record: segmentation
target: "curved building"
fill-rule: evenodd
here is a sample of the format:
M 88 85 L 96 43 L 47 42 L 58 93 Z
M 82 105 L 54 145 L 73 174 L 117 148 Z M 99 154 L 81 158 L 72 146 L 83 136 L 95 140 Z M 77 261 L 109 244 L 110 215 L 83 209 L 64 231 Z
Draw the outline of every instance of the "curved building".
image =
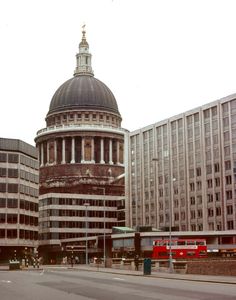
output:
M 77 63 L 73 78 L 69 79 L 58 88 L 52 98 L 46 118 L 46 127 L 38 131 L 35 141 L 39 152 L 40 169 L 39 204 L 39 235 L 40 252 L 46 261 L 53 260 L 60 260 L 64 257 L 73 255 L 84 261 L 85 255 L 92 256 L 96 255 L 105 256 L 109 255 L 106 251 L 106 235 L 110 233 L 113 226 L 124 226 L 125 221 L 124 208 L 124 141 L 127 131 L 121 128 L 122 119 L 114 96 L 110 89 L 102 82 L 94 77 L 91 62 L 91 56 L 84 29 L 82 39 L 79 45 L 79 52 L 76 56 Z M 80 249 L 77 253 L 73 253 L 74 249 Z

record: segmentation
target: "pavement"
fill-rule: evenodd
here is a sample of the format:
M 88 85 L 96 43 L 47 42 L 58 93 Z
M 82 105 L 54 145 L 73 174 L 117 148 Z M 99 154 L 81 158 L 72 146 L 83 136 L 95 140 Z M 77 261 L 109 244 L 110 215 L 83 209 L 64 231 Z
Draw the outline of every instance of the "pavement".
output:
M 186 274 L 172 273 L 156 270 L 152 270 L 150 275 L 144 275 L 144 273 L 141 269 L 137 271 L 135 270 L 131 270 L 119 268 L 104 268 L 103 266 L 99 266 L 78 264 L 73 266 L 69 265 L 42 265 L 38 268 L 33 268 L 33 266 L 29 266 L 28 268 L 22 268 L 22 271 L 40 271 L 53 269 L 62 270 L 78 270 L 109 273 L 113 274 L 122 275 L 143 276 L 155 278 L 171 279 L 178 280 L 199 281 L 213 283 L 236 284 L 236 276 L 208 275 Z M 0 271 L 9 271 L 9 267 L 6 265 L 0 267 Z

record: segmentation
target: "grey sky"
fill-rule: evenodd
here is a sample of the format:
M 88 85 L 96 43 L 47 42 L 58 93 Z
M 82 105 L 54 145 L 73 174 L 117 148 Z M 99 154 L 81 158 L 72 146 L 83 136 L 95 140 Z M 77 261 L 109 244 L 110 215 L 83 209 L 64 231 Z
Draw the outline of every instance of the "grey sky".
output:
M 86 22 L 87 39 L 89 43 L 95 77 L 101 80 L 113 91 L 123 118 L 122 126 L 131 131 L 231 94 L 236 91 L 236 41 L 235 37 L 236 21 L 235 15 L 236 2 L 228 0 L 112 0 L 3 0 L 0 3 L 0 34 L 1 38 L 0 63 L 1 99 L 0 136 L 21 139 L 32 144 L 37 131 L 45 126 L 45 118 L 52 97 L 57 88 L 68 79 L 72 77 L 76 62 L 75 57 L 81 37 L 81 26 Z

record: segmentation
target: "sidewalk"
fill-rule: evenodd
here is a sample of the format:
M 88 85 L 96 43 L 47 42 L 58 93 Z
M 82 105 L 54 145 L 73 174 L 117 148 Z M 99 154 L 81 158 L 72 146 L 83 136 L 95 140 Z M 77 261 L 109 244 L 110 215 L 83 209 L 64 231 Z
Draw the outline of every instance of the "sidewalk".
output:
M 137 271 L 133 270 L 120 269 L 114 268 L 106 268 L 99 266 L 99 267 L 88 265 L 89 266 L 83 265 L 74 265 L 72 268 L 70 265 L 62 266 L 56 265 L 58 266 L 40 266 L 46 269 L 59 268 L 79 270 L 98 272 L 103 272 L 107 273 L 124 275 L 143 276 L 155 278 L 172 279 L 179 280 L 200 281 L 204 282 L 234 284 L 236 285 L 236 277 L 234 276 L 221 276 L 205 275 L 185 274 L 180 274 L 163 272 L 157 271 L 155 270 L 151 272 L 151 275 L 144 275 L 142 270 Z

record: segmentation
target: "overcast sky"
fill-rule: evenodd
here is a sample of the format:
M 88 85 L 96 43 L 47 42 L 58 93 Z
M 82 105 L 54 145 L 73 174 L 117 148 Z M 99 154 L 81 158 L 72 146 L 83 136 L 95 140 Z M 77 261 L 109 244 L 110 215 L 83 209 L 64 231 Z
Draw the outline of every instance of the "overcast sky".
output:
M 123 119 L 122 127 L 132 131 L 194 108 L 236 92 L 236 1 L 223 0 L 84 0 L 0 0 L 0 81 L 1 85 L 0 96 L 1 111 L 0 124 L 0 137 L 18 138 L 34 145 L 34 140 L 37 130 L 45 127 L 45 119 L 52 96 L 59 86 L 73 76 L 76 63 L 75 57 L 81 37 L 81 25 L 86 24 L 87 37 L 92 55 L 92 66 L 96 77 L 105 83 L 114 93 Z

